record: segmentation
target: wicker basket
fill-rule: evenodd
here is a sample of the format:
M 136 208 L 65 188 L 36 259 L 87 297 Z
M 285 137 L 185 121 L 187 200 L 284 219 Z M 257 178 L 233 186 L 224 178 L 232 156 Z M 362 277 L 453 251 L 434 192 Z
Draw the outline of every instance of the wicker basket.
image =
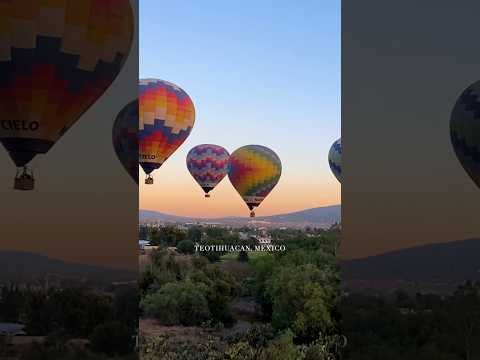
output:
M 14 189 L 19 190 L 33 190 L 34 188 L 34 180 L 33 178 L 23 177 L 16 177 L 14 183 Z

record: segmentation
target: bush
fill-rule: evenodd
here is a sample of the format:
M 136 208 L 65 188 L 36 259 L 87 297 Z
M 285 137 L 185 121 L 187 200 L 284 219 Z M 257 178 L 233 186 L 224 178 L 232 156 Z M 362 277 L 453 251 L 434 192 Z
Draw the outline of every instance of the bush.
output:
M 190 326 L 199 325 L 210 317 L 210 313 L 206 297 L 207 287 L 203 284 L 196 284 L 190 281 L 181 281 L 183 282 L 170 283 L 166 284 L 157 292 L 146 296 L 142 302 L 141 305 L 146 314 L 157 318 L 162 324 L 167 326 L 178 325 Z
M 334 323 L 330 310 L 334 304 L 335 299 L 329 293 L 328 284 L 323 284 L 324 272 L 313 265 L 309 264 L 300 266 L 291 266 L 278 269 L 266 283 L 266 293 L 270 298 L 273 304 L 272 321 L 272 325 L 279 330 L 289 328 L 293 329 L 296 336 L 300 336 L 303 340 L 310 341 L 316 338 L 318 333 L 332 330 Z M 302 293 L 302 297 L 297 295 Z
M 211 315 L 211 319 L 215 322 L 221 322 L 228 326 L 235 323 L 230 310 L 230 302 L 237 293 L 237 283 L 231 274 L 223 272 L 216 265 L 209 265 L 202 270 L 204 271 L 196 271 L 190 275 L 190 280 L 197 284 L 204 285 L 206 290 L 205 295 Z
M 293 334 L 288 330 L 276 339 L 269 343 L 268 347 L 262 353 L 261 360 L 298 360 L 303 358 L 303 357 L 298 347 L 294 345 L 293 340 Z

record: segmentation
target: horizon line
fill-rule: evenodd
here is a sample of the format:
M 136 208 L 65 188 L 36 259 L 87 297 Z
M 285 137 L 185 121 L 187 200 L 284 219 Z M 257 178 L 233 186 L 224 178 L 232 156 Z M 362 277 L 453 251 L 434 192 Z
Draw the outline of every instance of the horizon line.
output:
M 166 213 L 161 211 L 156 210 L 146 209 L 139 208 L 139 212 L 142 211 L 149 211 L 159 213 L 163 215 L 177 217 L 181 218 L 202 219 L 212 219 L 235 218 L 248 218 L 248 216 L 240 216 L 230 215 L 210 217 L 198 216 L 192 216 L 178 215 L 170 213 Z M 280 213 L 271 215 L 265 215 L 257 216 L 257 218 L 261 218 L 274 216 L 278 216 L 287 215 L 304 211 L 323 208 L 337 207 L 341 207 L 341 203 L 337 203 L 339 204 L 335 204 L 310 208 L 306 208 L 289 212 Z

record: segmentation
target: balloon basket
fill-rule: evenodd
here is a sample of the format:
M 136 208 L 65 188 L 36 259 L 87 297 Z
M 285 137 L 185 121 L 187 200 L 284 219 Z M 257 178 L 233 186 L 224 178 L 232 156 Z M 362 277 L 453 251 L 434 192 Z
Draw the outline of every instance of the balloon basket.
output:
M 210 198 L 210 195 L 209 194 L 205 194 L 205 198 Z
M 250 217 L 253 218 L 255 217 L 255 212 L 253 211 L 250 212 Z
M 152 185 L 154 182 L 152 177 L 149 177 L 145 179 L 145 184 L 150 185 Z
M 32 172 L 29 173 L 25 167 L 20 175 L 18 170 L 17 174 L 14 180 L 14 189 L 17 190 L 27 191 L 32 190 L 34 189 L 34 185 L 35 181 Z

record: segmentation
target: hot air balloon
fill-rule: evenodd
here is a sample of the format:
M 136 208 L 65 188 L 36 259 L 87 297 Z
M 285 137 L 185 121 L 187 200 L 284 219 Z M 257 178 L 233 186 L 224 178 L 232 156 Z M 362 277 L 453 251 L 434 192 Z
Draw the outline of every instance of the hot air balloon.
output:
M 279 181 L 282 169 L 281 161 L 275 152 L 266 147 L 258 145 L 247 145 L 236 150 L 230 157 L 228 175 L 232 184 L 251 211 L 250 216 L 255 217 L 253 209 L 258 207 Z
M 138 100 L 134 100 L 125 106 L 118 115 L 114 123 L 112 131 L 112 139 L 114 148 L 117 156 L 125 169 L 135 182 L 138 184 Z
M 21 190 L 33 190 L 34 181 L 26 165 L 38 154 L 46 154 L 56 142 L 107 89 L 119 73 L 129 53 L 133 37 L 134 19 L 129 0 L 106 1 L 102 0 L 79 1 L 75 0 L 50 1 L 32 0 L 6 0 L 0 2 L 0 140 L 19 169 L 14 188 Z
M 332 172 L 339 182 L 341 183 L 342 179 L 342 152 L 341 139 L 337 139 L 332 145 L 329 151 L 328 158 L 329 165 Z
M 215 188 L 228 173 L 229 154 L 226 149 L 217 145 L 207 144 L 203 144 L 194 147 L 189 152 L 186 159 L 187 167 L 192 176 L 204 191 L 205 193 L 205 197 L 210 197 L 209 192 Z
M 451 115 L 450 124 L 450 135 L 453 148 L 459 161 L 467 173 L 478 187 L 480 187 L 480 81 L 471 85 L 461 94 L 454 107 Z
M 195 109 L 192 101 L 185 91 L 173 84 L 162 80 L 154 79 L 146 79 L 140 80 L 139 87 L 139 162 L 147 176 L 145 184 L 153 184 L 153 179 L 150 174 L 161 166 L 177 149 L 188 137 L 194 124 L 195 118 Z

